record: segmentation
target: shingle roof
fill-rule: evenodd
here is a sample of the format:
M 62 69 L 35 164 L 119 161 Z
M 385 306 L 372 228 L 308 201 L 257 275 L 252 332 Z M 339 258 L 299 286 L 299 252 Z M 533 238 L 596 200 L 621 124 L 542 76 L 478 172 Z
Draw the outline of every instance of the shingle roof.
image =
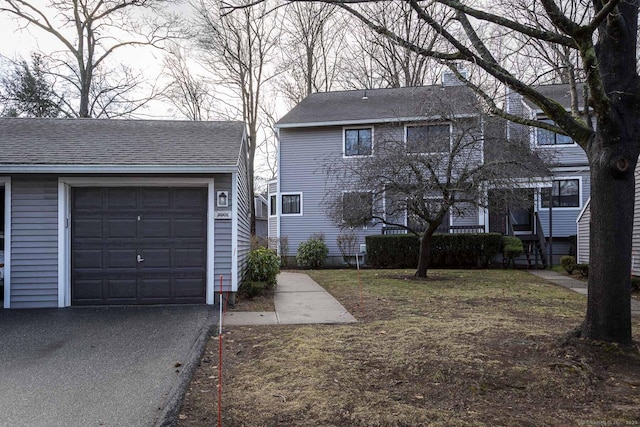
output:
M 571 109 L 571 103 L 570 88 L 569 84 L 551 84 L 534 87 L 535 89 L 543 95 L 552 99 L 561 104 L 566 109 Z M 579 106 L 582 107 L 584 103 L 583 100 L 583 84 L 579 83 L 577 86 Z M 540 108 L 525 98 L 525 101 L 529 107 L 535 110 Z
M 449 114 L 474 114 L 478 113 L 476 97 L 470 89 L 463 85 L 451 86 L 434 85 L 430 86 L 330 92 L 312 94 L 307 97 L 277 122 L 276 127 L 299 127 L 303 126 L 374 122 L 381 122 L 416 118 L 441 116 L 445 112 Z
M 240 122 L 205 122 L 183 121 L 92 119 L 1 118 L 0 123 L 0 167 L 10 165 L 76 165 L 151 166 L 221 167 L 237 165 L 244 132 L 244 124 Z

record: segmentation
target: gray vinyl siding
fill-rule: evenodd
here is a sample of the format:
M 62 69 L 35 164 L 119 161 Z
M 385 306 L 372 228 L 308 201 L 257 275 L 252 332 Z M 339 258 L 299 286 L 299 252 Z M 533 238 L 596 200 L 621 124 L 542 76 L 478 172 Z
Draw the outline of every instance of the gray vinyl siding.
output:
M 330 184 L 326 184 L 326 178 L 322 166 L 333 158 L 341 158 L 343 153 L 342 142 L 342 126 L 298 129 L 280 129 L 280 163 L 279 167 L 280 195 L 302 192 L 302 216 L 280 215 L 280 237 L 288 240 L 288 253 L 283 255 L 295 256 L 300 243 L 305 242 L 314 234 L 323 233 L 331 257 L 341 257 L 336 241 L 340 231 L 327 215 L 323 201 L 326 191 L 330 188 Z M 360 243 L 365 243 L 364 236 L 372 234 L 381 234 L 380 226 L 364 228 L 360 227 L 353 230 L 358 237 Z M 281 196 L 278 200 L 278 213 L 281 208 Z M 374 129 L 374 151 L 376 133 Z
M 553 224 L 553 237 L 567 237 L 577 234 L 576 220 L 584 205 L 590 197 L 590 175 L 588 170 L 577 173 L 563 172 L 560 170 L 554 173 L 555 179 L 564 178 L 577 178 L 581 177 L 581 202 L 579 207 L 573 208 L 559 208 L 557 207 L 552 209 Z M 540 200 L 536 200 L 537 207 L 541 223 L 545 236 L 549 237 L 549 209 L 541 207 Z
M 239 164 L 237 177 L 238 213 L 237 249 L 238 251 L 237 257 L 238 269 L 238 287 L 244 278 L 246 271 L 246 264 L 248 255 L 251 248 L 250 204 L 253 202 L 250 200 L 247 170 L 247 156 L 244 148 L 247 145 L 243 143 L 243 149 L 241 153 Z
M 223 276 L 223 285 L 224 291 L 231 291 L 232 275 L 232 254 L 233 250 L 232 237 L 232 220 L 226 219 L 216 219 L 214 222 L 214 285 L 215 292 L 219 290 L 220 276 Z M 219 191 L 229 191 L 231 194 L 232 182 L 231 174 L 214 175 L 214 195 Z M 231 204 L 237 202 L 231 198 L 229 208 L 218 208 L 216 203 L 215 210 L 231 210 Z
M 11 190 L 12 203 L 11 208 L 11 299 L 10 303 L 12 308 L 39 308 L 58 307 L 58 216 L 57 182 L 56 178 L 44 179 L 31 179 L 13 178 Z
M 549 159 L 551 163 L 561 166 L 583 166 L 588 164 L 588 160 L 584 151 L 578 144 L 571 144 L 573 145 L 541 146 L 537 145 L 537 150 L 542 153 L 545 159 Z
M 341 232 L 328 215 L 324 201 L 326 192 L 332 190 L 332 184 L 328 183 L 322 166 L 335 159 L 343 159 L 343 131 L 346 127 L 338 126 L 329 126 L 325 127 L 297 128 L 280 128 L 280 159 L 279 170 L 280 190 L 278 203 L 281 204 L 282 194 L 302 193 L 302 215 L 280 215 L 280 237 L 288 239 L 289 253 L 284 255 L 294 256 L 300 244 L 314 235 L 322 233 L 329 250 L 329 256 L 340 259 L 341 254 L 336 241 Z M 376 151 L 376 141 L 385 138 L 404 139 L 404 125 L 373 126 L 373 155 Z M 351 231 L 358 236 L 358 244 L 364 244 L 366 235 L 381 234 L 382 224 L 377 224 L 372 226 L 355 228 Z M 466 163 L 481 160 L 482 146 L 477 146 L 462 154 Z M 478 224 L 477 209 L 464 218 L 458 218 L 456 223 L 460 225 Z M 274 231 L 275 224 L 270 223 L 270 230 Z M 370 126 L 362 125 L 357 128 Z
M 577 225 L 577 263 L 589 263 L 589 253 L 590 215 L 589 201 L 587 205 L 582 215 L 579 219 Z M 634 214 L 634 222 L 637 217 L 639 208 L 636 203 Z M 638 194 L 638 189 L 636 189 L 636 201 Z M 634 236 L 634 245 L 636 244 L 636 240 Z M 634 228 L 634 235 L 635 233 L 635 226 Z M 639 246 L 640 242 L 638 242 Z

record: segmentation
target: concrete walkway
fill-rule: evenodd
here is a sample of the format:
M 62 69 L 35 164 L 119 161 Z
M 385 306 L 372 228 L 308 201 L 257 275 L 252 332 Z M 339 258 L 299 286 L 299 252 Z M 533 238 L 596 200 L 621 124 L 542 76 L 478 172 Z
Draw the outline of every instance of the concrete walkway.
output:
M 349 323 L 357 321 L 342 305 L 325 290 L 307 275 L 302 273 L 283 272 L 278 275 L 274 298 L 275 312 L 229 312 L 225 314 L 223 325 L 265 325 L 288 324 L 326 324 Z
M 560 273 L 550 270 L 529 270 L 530 273 L 557 285 L 561 286 L 586 296 L 588 292 L 587 283 L 579 280 L 574 279 Z M 631 301 L 631 309 L 632 315 L 640 315 L 640 301 L 633 299 Z

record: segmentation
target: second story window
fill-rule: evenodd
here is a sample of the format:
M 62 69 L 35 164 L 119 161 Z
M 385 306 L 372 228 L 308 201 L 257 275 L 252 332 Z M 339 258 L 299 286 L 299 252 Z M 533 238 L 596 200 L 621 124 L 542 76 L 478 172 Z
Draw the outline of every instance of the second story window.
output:
M 537 144 L 546 146 L 553 145 L 566 145 L 574 143 L 572 139 L 568 136 L 560 134 L 555 133 L 545 129 L 540 128 L 536 128 L 537 136 Z M 544 119 L 538 121 L 551 124 L 555 123 L 552 120 Z
M 406 126 L 406 148 L 409 153 L 438 153 L 449 152 L 450 148 L 450 124 L 431 124 L 433 125 Z
M 277 204 L 276 199 L 277 201 L 276 195 L 270 195 L 269 204 L 269 215 L 274 216 L 277 214 Z
M 372 154 L 372 128 L 360 128 L 356 129 L 344 129 L 344 156 L 367 156 Z

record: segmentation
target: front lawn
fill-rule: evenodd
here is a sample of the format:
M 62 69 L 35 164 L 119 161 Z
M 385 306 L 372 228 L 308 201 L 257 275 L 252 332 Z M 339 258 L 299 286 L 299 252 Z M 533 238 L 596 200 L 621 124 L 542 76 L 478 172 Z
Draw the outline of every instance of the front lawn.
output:
M 487 270 L 457 271 L 434 270 L 426 281 L 412 280 L 410 270 L 363 270 L 360 288 L 357 271 L 322 270 L 307 273 L 330 292 L 361 322 L 350 325 L 277 326 L 225 328 L 223 367 L 223 426 L 530 426 L 629 425 L 640 424 L 640 356 L 609 345 L 589 345 L 575 340 L 562 343 L 565 333 L 581 323 L 587 299 L 583 296 L 549 284 L 523 271 Z M 212 337 L 189 390 L 179 417 L 181 426 L 213 426 L 217 418 L 217 370 L 218 338 Z M 634 317 L 634 331 L 640 331 L 640 319 Z

